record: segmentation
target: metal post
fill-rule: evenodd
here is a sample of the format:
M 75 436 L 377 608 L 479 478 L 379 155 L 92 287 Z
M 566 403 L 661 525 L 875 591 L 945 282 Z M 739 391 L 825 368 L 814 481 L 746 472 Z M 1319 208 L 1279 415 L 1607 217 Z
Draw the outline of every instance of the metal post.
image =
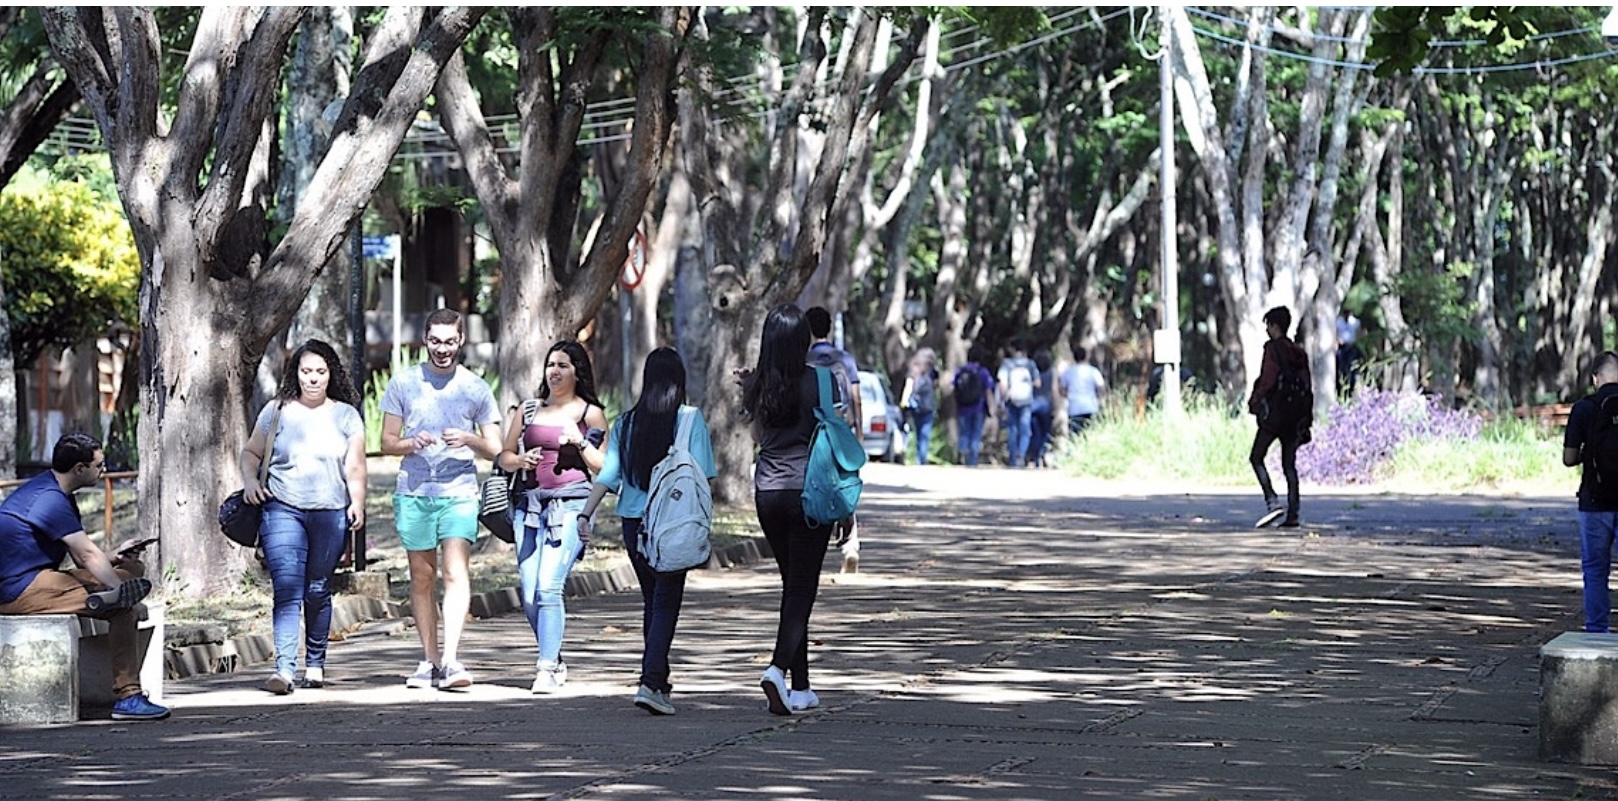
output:
M 1178 305 L 1178 274 L 1176 232 L 1177 221 L 1174 148 L 1173 80 L 1172 75 L 1174 53 L 1168 24 L 1166 7 L 1159 7 L 1160 56 L 1160 88 L 1161 206 L 1162 210 L 1161 233 L 1162 328 L 1155 344 L 1155 360 L 1161 364 L 1164 373 L 1161 385 L 1164 407 L 1171 416 L 1177 417 L 1183 414 L 1180 375 L 1181 362 Z
M 350 325 L 352 369 L 349 374 L 362 398 L 359 410 L 363 423 L 366 367 L 365 353 L 367 338 L 363 306 L 363 225 L 356 220 L 351 234 L 351 257 L 348 308 Z M 352 533 L 353 571 L 362 573 L 366 568 L 366 528 L 363 524 L 358 531 Z

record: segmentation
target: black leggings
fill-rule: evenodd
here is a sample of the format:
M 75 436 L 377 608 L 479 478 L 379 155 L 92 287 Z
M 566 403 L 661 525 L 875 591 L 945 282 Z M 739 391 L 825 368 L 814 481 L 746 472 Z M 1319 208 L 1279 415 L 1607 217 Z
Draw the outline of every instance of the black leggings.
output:
M 777 633 L 771 664 L 790 674 L 791 689 L 809 690 L 808 661 L 808 624 L 816 597 L 823 564 L 833 526 L 809 527 L 805 521 L 800 490 L 756 490 L 755 500 L 759 521 L 773 553 L 783 583 Z
M 1279 440 L 1281 444 L 1281 465 L 1287 485 L 1287 496 L 1286 515 L 1288 520 L 1297 520 L 1299 512 L 1298 474 L 1296 464 L 1296 455 L 1300 444 L 1298 435 L 1283 436 L 1259 427 L 1250 455 L 1250 461 L 1261 487 L 1267 506 L 1274 507 L 1278 499 L 1264 462 L 1266 455 L 1273 443 Z

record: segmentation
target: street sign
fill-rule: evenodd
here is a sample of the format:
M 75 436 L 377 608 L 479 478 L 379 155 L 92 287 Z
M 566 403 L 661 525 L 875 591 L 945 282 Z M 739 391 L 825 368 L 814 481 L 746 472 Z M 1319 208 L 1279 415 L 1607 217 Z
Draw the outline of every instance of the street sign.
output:
M 388 236 L 367 236 L 363 237 L 362 251 L 365 258 L 377 258 L 392 259 L 397 247 L 398 237 L 393 235 Z

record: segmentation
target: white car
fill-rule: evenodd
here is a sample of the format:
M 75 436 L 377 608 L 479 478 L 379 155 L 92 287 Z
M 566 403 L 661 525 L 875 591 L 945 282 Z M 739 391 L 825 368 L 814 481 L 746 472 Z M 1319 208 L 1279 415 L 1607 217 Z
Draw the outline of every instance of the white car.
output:
M 860 432 L 864 448 L 869 458 L 892 462 L 901 460 L 905 452 L 906 437 L 903 428 L 904 419 L 894 394 L 885 376 L 873 372 L 861 370 L 859 374 L 862 414 Z

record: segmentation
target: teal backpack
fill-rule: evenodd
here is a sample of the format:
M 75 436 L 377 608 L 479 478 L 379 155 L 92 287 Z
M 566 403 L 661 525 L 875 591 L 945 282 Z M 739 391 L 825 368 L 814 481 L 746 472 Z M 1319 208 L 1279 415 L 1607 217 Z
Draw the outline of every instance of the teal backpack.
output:
M 817 425 L 811 438 L 802 499 L 805 521 L 812 529 L 846 519 L 854 513 L 864 485 L 858 471 L 866 464 L 867 457 L 860 439 L 836 411 L 833 403 L 831 369 L 813 365 L 817 374 L 819 402 L 815 409 Z

